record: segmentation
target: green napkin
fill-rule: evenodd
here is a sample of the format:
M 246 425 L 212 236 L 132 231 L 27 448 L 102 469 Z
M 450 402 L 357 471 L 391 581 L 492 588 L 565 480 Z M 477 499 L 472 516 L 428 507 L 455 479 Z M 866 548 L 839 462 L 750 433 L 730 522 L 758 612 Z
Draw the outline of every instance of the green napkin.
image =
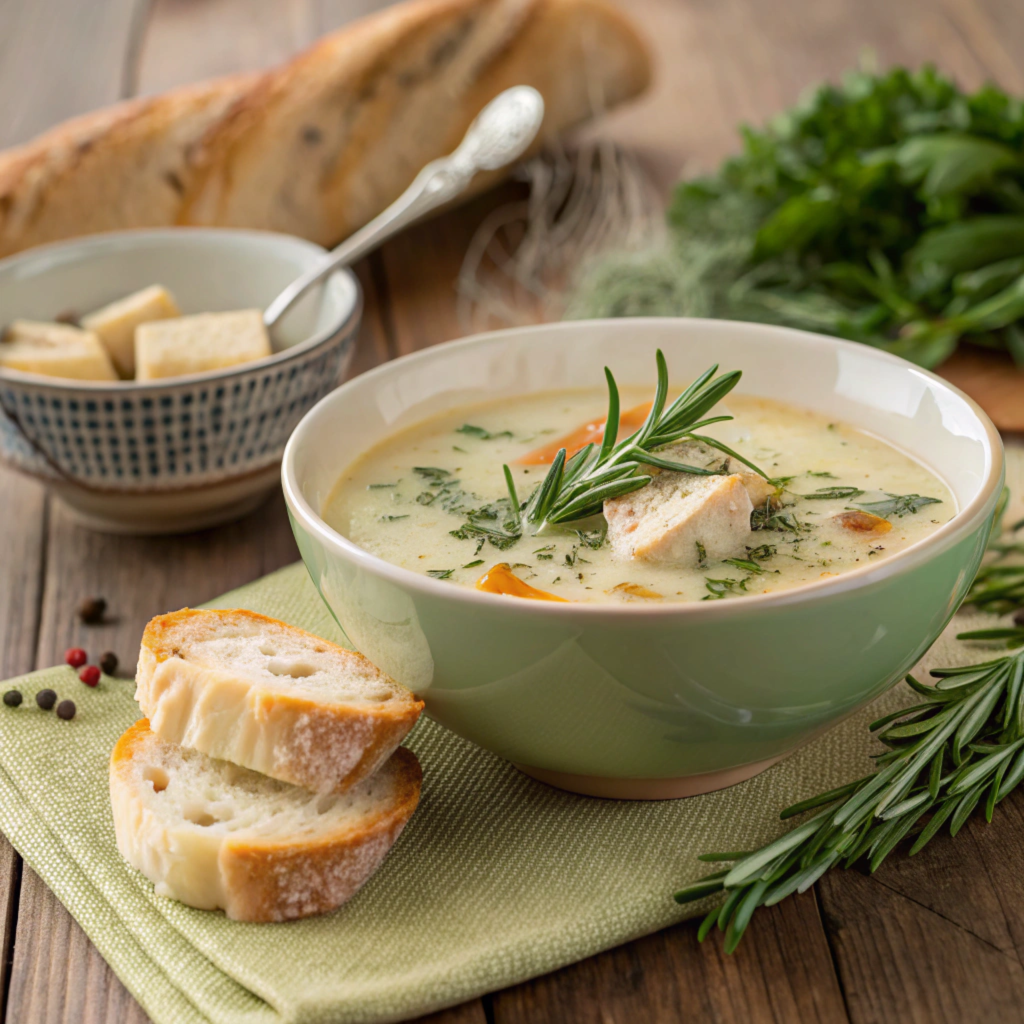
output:
M 116 973 L 157 1024 L 204 1022 L 375 1022 L 407 1019 L 539 975 L 700 912 L 703 906 L 677 907 L 671 892 L 706 871 L 694 858 L 704 850 L 754 848 L 784 830 L 773 811 L 866 772 L 872 743 L 865 727 L 871 718 L 914 700 L 901 685 L 768 772 L 742 785 L 700 798 L 657 803 L 617 802 L 576 797 L 538 784 L 497 758 L 424 718 L 407 741 L 422 761 L 425 777 L 421 806 L 379 871 L 350 903 L 329 916 L 284 924 L 241 924 L 155 896 L 151 884 L 122 861 L 115 847 L 107 787 L 107 760 L 118 735 L 139 716 L 131 682 L 104 679 L 96 690 L 88 690 L 63 666 L 10 681 L 26 695 L 21 708 L 0 707 L 0 829 L 73 914 Z M 300 564 L 227 595 L 214 605 L 251 608 L 331 638 L 341 638 Z M 46 686 L 77 701 L 79 715 L 69 723 L 35 707 L 34 693 Z M 978 656 L 946 635 L 929 654 L 928 663 L 967 663 Z

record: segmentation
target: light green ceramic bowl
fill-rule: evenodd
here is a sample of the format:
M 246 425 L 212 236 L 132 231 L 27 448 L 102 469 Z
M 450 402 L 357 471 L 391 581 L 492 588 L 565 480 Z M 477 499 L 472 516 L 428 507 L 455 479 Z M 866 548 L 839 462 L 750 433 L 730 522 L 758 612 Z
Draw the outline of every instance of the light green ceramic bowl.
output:
M 300 552 L 324 600 L 354 645 L 384 670 L 422 695 L 431 717 L 543 780 L 580 793 L 631 798 L 660 798 L 705 792 L 752 776 L 895 683 L 931 644 L 959 605 L 978 567 L 1004 477 L 1001 439 L 984 413 L 964 395 L 927 371 L 865 346 L 766 325 L 689 318 L 576 322 L 504 331 L 450 343 L 389 363 L 342 386 L 320 402 L 299 424 L 284 453 L 283 486 Z M 354 458 L 395 430 L 460 404 L 555 388 L 603 385 L 602 366 L 610 365 L 621 383 L 653 385 L 654 352 L 662 347 L 677 384 L 683 384 L 713 363 L 744 371 L 739 391 L 802 405 L 872 432 L 926 463 L 951 487 L 958 513 L 929 537 L 881 563 L 794 590 L 722 601 L 649 607 L 545 603 L 492 595 L 411 573 L 370 555 L 330 528 L 319 515 L 336 479 Z

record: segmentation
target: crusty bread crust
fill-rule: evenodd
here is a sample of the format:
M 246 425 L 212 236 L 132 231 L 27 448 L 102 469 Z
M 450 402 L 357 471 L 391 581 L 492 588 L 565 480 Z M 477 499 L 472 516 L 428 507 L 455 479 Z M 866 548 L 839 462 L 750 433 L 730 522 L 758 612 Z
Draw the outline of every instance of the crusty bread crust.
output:
M 155 737 L 144 718 L 124 732 L 112 752 L 109 773 L 111 799 L 118 849 L 128 862 L 156 883 L 158 892 L 202 909 L 222 908 L 231 919 L 255 922 L 283 921 L 331 911 L 351 897 L 379 866 L 417 806 L 423 774 L 416 756 L 403 747 L 397 750 L 390 765 L 398 779 L 393 795 L 375 816 L 362 820 L 357 827 L 347 826 L 310 838 L 271 842 L 228 836 L 185 835 L 207 831 L 189 824 L 176 829 L 146 805 L 137 775 L 137 760 L 142 760 Z M 184 846 L 191 861 L 181 872 Z M 188 885 L 189 878 L 201 882 L 194 891 Z
M 128 102 L 63 124 L 22 147 L 0 154 L 0 256 L 48 241 L 113 229 L 176 225 L 224 225 L 284 231 L 330 245 L 351 233 L 395 199 L 425 163 L 451 150 L 484 103 L 513 84 L 531 84 L 543 93 L 547 105 L 544 132 L 548 137 L 645 89 L 650 73 L 648 52 L 628 20 L 603 0 L 415 0 L 389 8 L 328 36 L 287 64 L 263 74 L 237 76 L 176 90 L 162 96 Z M 494 174 L 480 176 L 477 189 L 495 180 Z
M 144 632 L 136 677 L 136 697 L 154 732 L 165 740 L 190 747 L 315 792 L 343 792 L 371 775 L 390 757 L 417 720 L 425 704 L 381 672 L 362 656 L 283 622 L 246 610 L 183 610 L 151 619 Z M 393 696 L 380 703 L 345 704 L 260 686 L 257 679 L 188 662 L 179 648 L 186 636 L 218 629 L 224 624 L 249 625 L 258 629 L 282 630 L 302 644 L 326 654 L 356 674 L 377 679 Z

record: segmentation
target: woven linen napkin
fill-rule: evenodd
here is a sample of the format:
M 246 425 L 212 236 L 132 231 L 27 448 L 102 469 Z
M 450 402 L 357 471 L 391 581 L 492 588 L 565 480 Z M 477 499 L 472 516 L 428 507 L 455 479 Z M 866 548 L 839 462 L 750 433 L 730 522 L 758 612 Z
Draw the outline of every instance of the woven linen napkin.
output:
M 707 870 L 695 858 L 703 850 L 755 848 L 785 830 L 773 811 L 865 773 L 875 744 L 865 728 L 871 719 L 915 700 L 902 684 L 775 767 L 743 785 L 702 797 L 651 804 L 579 798 L 532 781 L 498 758 L 423 718 L 408 740 L 426 773 L 420 807 L 380 870 L 347 905 L 327 916 L 283 924 L 242 924 L 156 896 L 150 883 L 122 861 L 116 850 L 107 787 L 107 758 L 117 738 L 139 715 L 130 681 L 103 680 L 95 691 L 83 688 L 70 668 L 60 667 L 9 681 L 26 695 L 21 708 L 0 707 L 0 829 L 76 918 L 113 969 L 157 1024 L 396 1021 L 407 1019 L 558 968 L 701 911 L 703 906 L 677 907 L 670 894 Z M 300 564 L 224 596 L 213 605 L 251 608 L 338 641 L 341 637 Z M 969 663 L 980 655 L 952 638 L 974 618 L 963 617 L 938 641 L 921 666 Z M 35 707 L 34 693 L 45 686 L 76 699 L 79 715 L 69 723 Z

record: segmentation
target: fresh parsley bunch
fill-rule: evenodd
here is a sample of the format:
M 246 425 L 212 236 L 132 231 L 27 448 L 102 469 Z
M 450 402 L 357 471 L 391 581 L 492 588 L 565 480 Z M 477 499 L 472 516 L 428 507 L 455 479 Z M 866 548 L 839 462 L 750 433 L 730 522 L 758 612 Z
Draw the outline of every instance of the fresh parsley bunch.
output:
M 825 85 L 762 130 L 743 129 L 743 152 L 723 164 L 716 174 L 679 184 L 668 214 L 673 237 L 672 252 L 654 257 L 629 257 L 598 267 L 569 311 L 575 315 L 704 315 L 787 324 L 872 344 L 929 367 L 941 363 L 963 341 L 1008 351 L 1024 366 L 1024 104 L 991 84 L 969 95 L 929 66 L 915 72 L 897 68 L 885 74 L 850 73 L 839 86 Z

